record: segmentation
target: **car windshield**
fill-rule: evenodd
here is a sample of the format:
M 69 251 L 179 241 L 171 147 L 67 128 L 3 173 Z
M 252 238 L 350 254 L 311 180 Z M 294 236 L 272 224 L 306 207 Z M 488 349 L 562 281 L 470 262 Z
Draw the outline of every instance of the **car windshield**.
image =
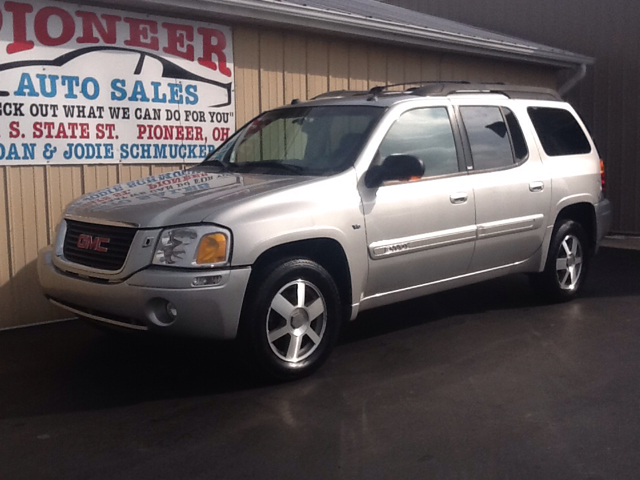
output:
M 267 112 L 255 119 L 244 127 L 204 161 L 202 165 L 213 165 L 227 170 L 273 174 L 328 175 L 343 171 L 353 165 L 371 131 L 384 112 L 384 108 L 372 106 L 306 106 L 304 107 L 291 107 Z

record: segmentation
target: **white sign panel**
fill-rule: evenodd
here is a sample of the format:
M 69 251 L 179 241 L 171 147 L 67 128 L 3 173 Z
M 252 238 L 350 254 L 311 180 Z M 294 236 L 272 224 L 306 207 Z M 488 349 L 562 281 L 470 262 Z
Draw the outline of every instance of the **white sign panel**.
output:
M 0 1 L 0 165 L 50 164 L 198 162 L 233 133 L 235 126 L 232 37 L 230 28 L 218 25 L 61 3 Z

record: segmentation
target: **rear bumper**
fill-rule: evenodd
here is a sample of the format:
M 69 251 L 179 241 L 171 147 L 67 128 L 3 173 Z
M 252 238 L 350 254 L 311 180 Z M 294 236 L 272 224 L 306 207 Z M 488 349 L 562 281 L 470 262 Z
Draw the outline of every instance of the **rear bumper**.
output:
M 190 271 L 151 267 L 136 273 L 124 281 L 117 283 L 106 283 L 100 280 L 84 278 L 58 269 L 53 262 L 53 249 L 49 247 L 40 251 L 38 261 L 38 275 L 45 295 L 58 305 L 78 315 L 137 330 L 145 330 L 177 335 L 217 339 L 232 339 L 236 336 L 245 292 L 251 272 L 250 268 L 214 271 Z M 192 287 L 194 278 L 203 276 L 219 277 L 215 286 L 203 287 Z M 174 320 L 168 316 L 166 307 L 169 301 L 179 312 Z

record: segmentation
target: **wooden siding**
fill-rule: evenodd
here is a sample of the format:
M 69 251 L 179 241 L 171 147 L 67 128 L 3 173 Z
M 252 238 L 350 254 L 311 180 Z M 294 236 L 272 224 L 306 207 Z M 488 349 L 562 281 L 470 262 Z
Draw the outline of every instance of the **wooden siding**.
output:
M 332 89 L 366 89 L 376 85 L 408 81 L 464 79 L 480 81 L 506 80 L 515 83 L 555 87 L 555 70 L 520 64 L 478 59 L 454 55 L 420 51 L 272 30 L 239 27 L 234 29 L 236 124 L 241 126 L 262 110 L 279 106 L 296 98 L 304 100 Z M 70 316 L 49 305 L 41 294 L 37 281 L 36 260 L 38 250 L 51 242 L 64 206 L 82 194 L 117 183 L 176 169 L 183 165 L 112 165 L 0 167 L 0 308 L 0 328 L 29 324 Z

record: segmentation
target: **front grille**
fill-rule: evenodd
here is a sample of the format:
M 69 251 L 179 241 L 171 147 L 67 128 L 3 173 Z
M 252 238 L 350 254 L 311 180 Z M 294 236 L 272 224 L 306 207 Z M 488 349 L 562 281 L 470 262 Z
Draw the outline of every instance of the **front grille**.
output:
M 136 231 L 132 228 L 110 226 L 67 220 L 67 228 L 63 250 L 64 256 L 68 261 L 100 270 L 115 271 L 120 270 L 125 262 Z M 107 242 L 99 239 L 109 239 Z M 82 234 L 83 238 L 79 241 Z

